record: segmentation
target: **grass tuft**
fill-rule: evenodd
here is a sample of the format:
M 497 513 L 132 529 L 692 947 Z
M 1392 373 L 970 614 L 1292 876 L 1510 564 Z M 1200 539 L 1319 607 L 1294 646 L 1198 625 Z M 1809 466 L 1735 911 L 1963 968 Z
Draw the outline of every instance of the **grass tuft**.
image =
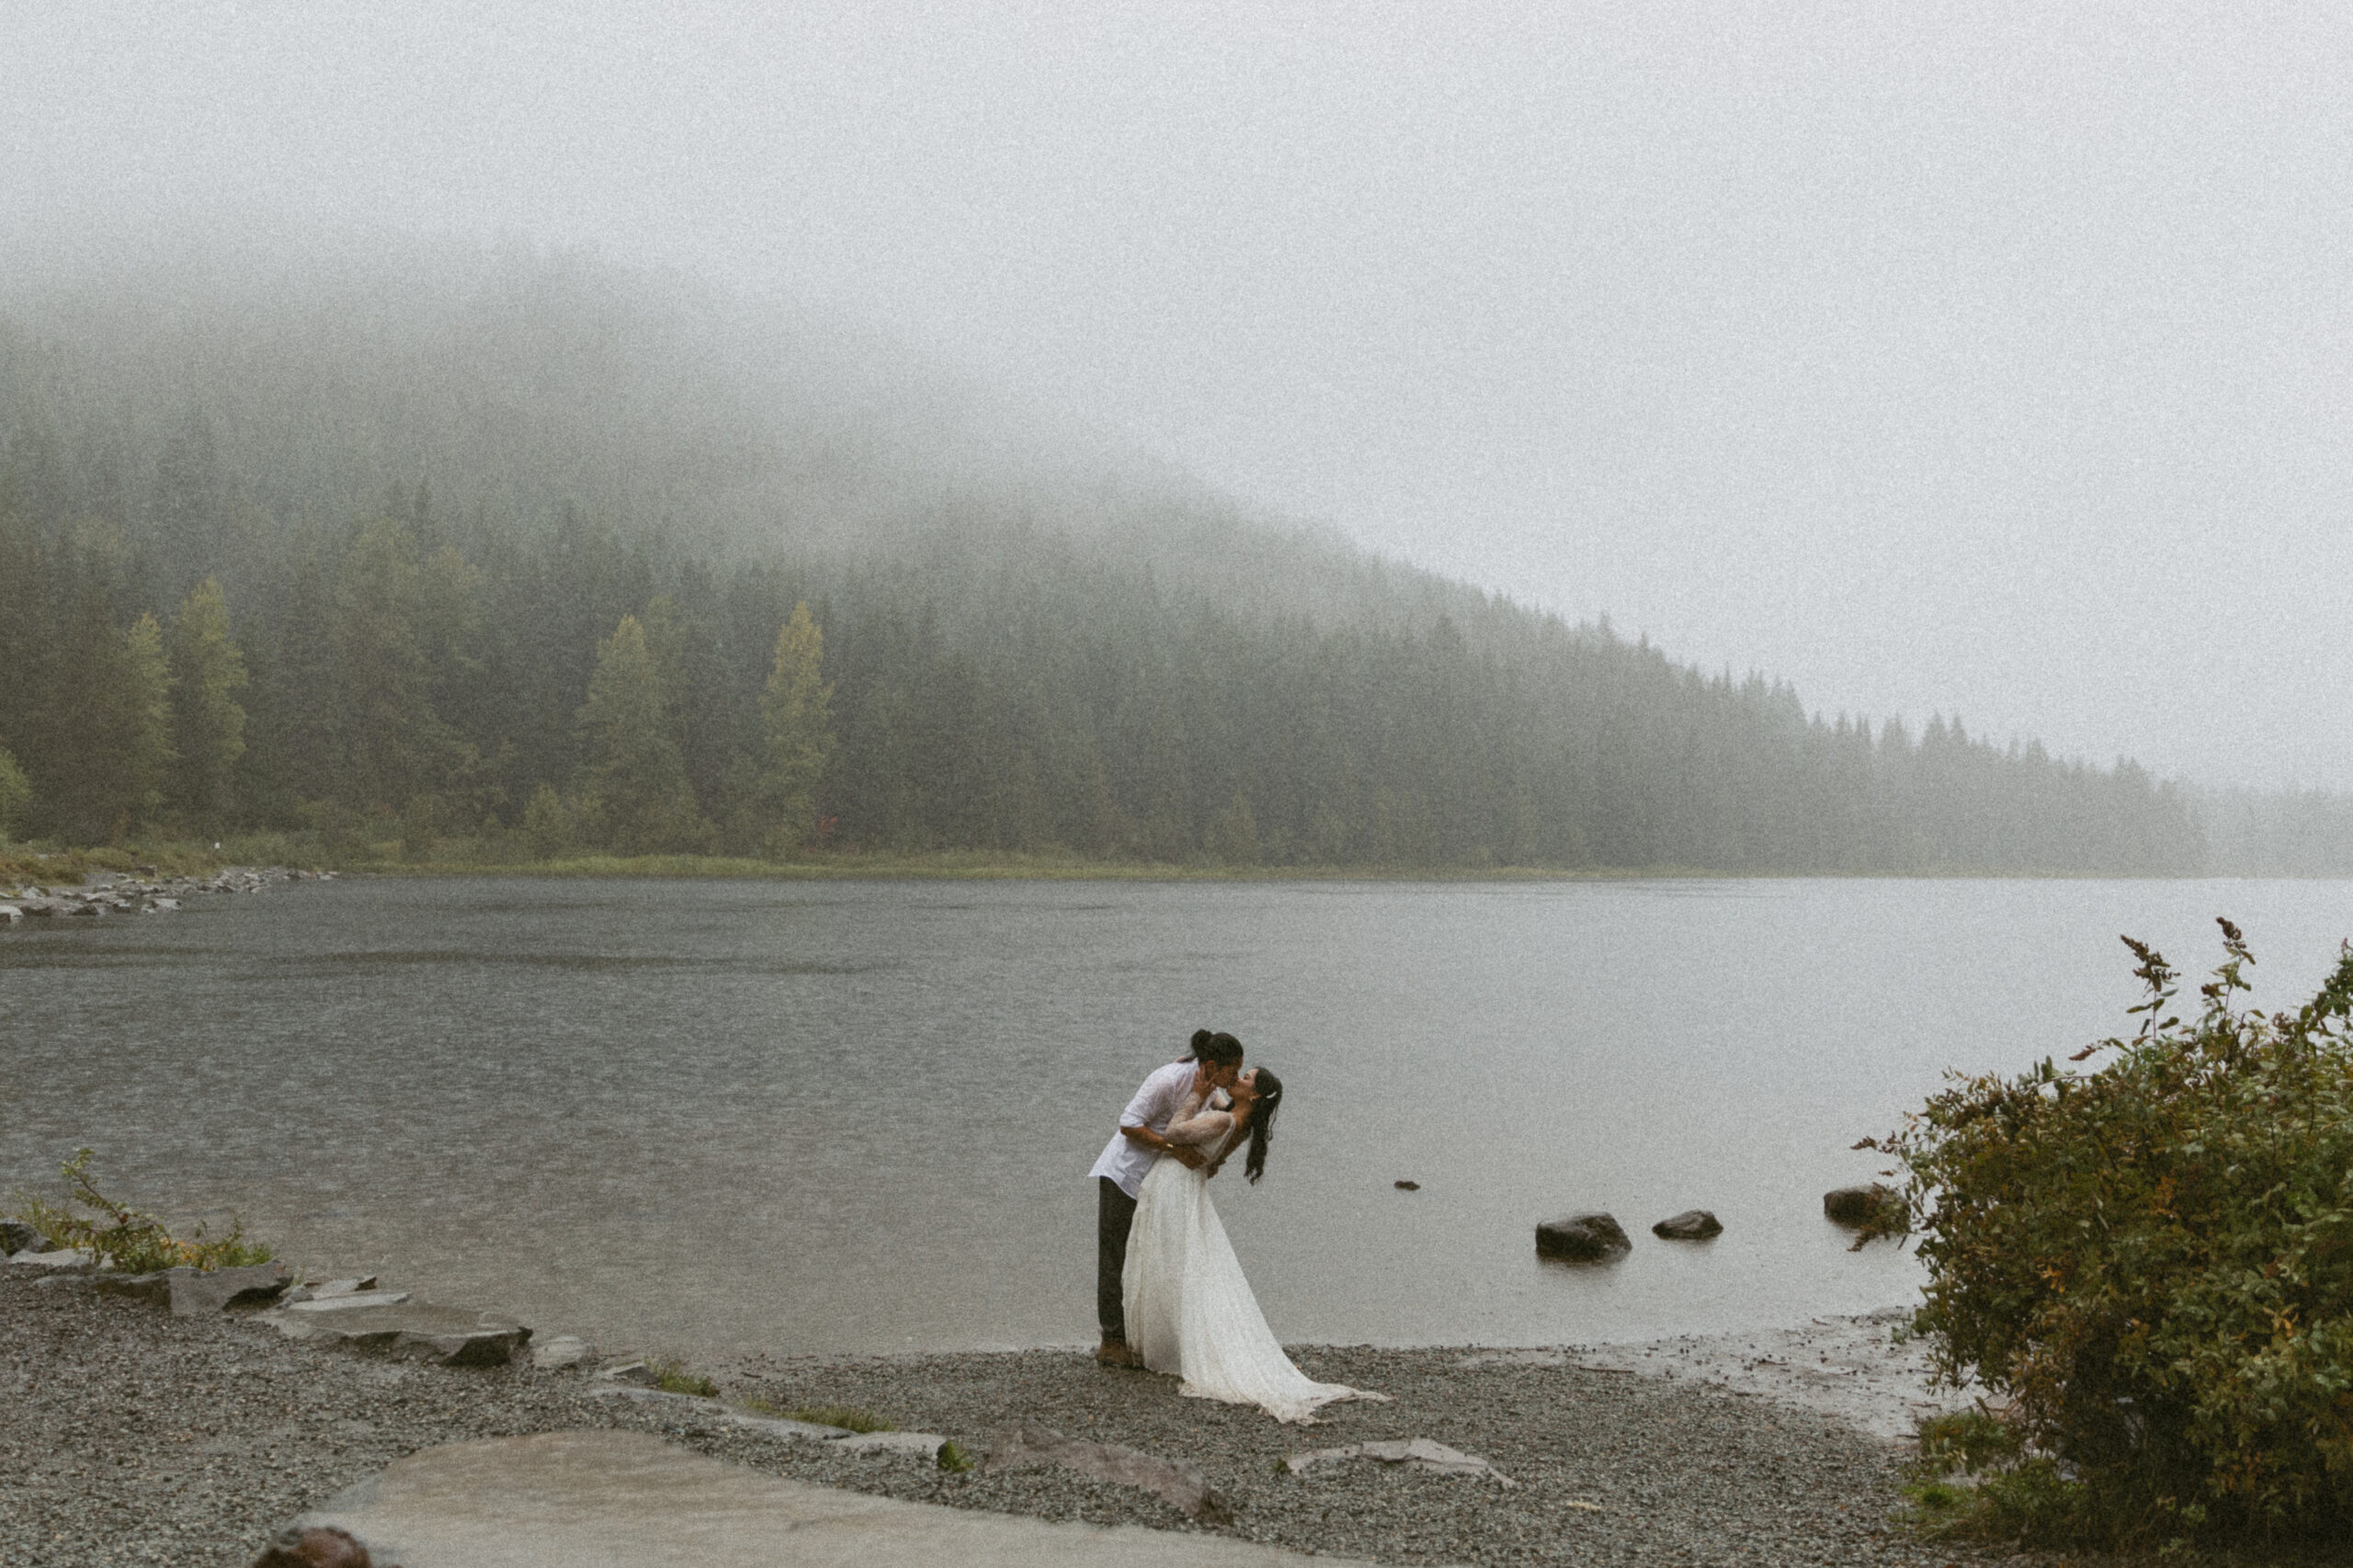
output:
M 708 1398 L 717 1397 L 719 1391 L 716 1383 L 709 1377 L 692 1370 L 680 1361 L 673 1359 L 649 1360 L 648 1369 L 654 1374 L 656 1381 L 654 1386 L 663 1392 Z

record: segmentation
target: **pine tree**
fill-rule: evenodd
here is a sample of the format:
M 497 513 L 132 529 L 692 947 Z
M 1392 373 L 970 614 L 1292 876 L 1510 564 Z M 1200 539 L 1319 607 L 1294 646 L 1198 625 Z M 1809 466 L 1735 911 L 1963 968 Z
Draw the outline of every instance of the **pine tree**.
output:
M 6 749 L 0 749 L 0 845 L 6 844 L 26 815 L 33 799 L 31 784 L 12 756 Z
M 358 806 L 404 806 L 418 793 L 437 788 L 464 761 L 465 747 L 432 707 L 434 671 L 420 624 L 427 590 L 413 530 L 391 519 L 380 519 L 359 532 L 345 560 L 338 583 L 333 634 L 342 762 L 336 782 L 347 801 Z
M 1212 858 L 1228 866 L 1259 865 L 1262 856 L 1254 813 L 1248 797 L 1237 788 L 1228 807 L 1211 822 L 1205 835 L 1205 846 Z
M 663 701 L 665 682 L 637 617 L 623 616 L 613 636 L 597 642 L 597 660 L 579 721 L 590 756 L 584 794 L 584 814 L 595 836 L 622 853 L 642 854 L 680 847 L 695 836 L 698 826 L 693 798 Z
M 234 695 L 249 684 L 245 662 L 233 637 L 219 582 L 208 577 L 188 594 L 174 621 L 168 649 L 173 687 L 172 739 L 177 756 L 171 772 L 168 799 L 175 810 L 207 837 L 219 831 L 233 808 L 232 786 L 235 767 L 246 749 L 244 735 L 246 715 Z
M 757 792 L 758 811 L 764 823 L 763 847 L 772 856 L 790 853 L 804 846 L 815 829 L 816 792 L 835 745 L 830 717 L 831 687 L 823 681 L 824 638 L 805 602 L 800 602 L 779 634 L 761 706 L 766 747 Z

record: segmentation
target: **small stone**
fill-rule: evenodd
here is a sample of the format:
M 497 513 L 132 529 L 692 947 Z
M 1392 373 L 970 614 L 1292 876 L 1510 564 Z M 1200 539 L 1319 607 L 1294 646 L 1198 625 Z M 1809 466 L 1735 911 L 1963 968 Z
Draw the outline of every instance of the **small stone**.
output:
M 45 1239 L 36 1228 L 27 1221 L 14 1219 L 0 1219 L 0 1256 L 11 1256 L 17 1253 L 33 1251 L 43 1246 Z
M 594 1356 L 594 1346 L 576 1335 L 563 1335 L 552 1336 L 536 1346 L 531 1352 L 531 1364 L 543 1371 L 576 1369 Z
M 947 1439 L 939 1434 L 892 1431 L 849 1435 L 831 1441 L 832 1449 L 847 1451 L 902 1453 L 936 1460 L 940 1447 Z
M 379 1283 L 376 1276 L 366 1276 L 321 1280 L 305 1281 L 313 1298 L 324 1298 L 347 1295 L 376 1289 Z
M 1632 1244 L 1614 1217 L 1603 1211 L 1586 1211 L 1538 1225 L 1536 1235 L 1538 1256 L 1574 1261 L 1605 1261 L 1628 1254 Z
M 1393 1182 L 1394 1187 L 1400 1190 L 1410 1191 L 1418 1191 L 1421 1185 L 1416 1181 L 1406 1179 L 1399 1179 Z
M 1655 1223 L 1652 1228 L 1654 1234 L 1663 1239 L 1686 1240 L 1708 1240 L 1722 1233 L 1722 1226 L 1711 1211 L 1692 1209 Z
M 652 1387 L 660 1383 L 660 1374 L 642 1359 L 636 1359 L 607 1368 L 597 1373 L 600 1380 L 629 1384 L 641 1387 Z

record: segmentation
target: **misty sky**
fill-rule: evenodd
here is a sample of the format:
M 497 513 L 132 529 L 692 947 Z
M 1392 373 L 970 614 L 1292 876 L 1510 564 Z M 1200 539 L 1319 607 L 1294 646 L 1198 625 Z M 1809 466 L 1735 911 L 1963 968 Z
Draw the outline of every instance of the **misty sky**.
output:
M 362 227 L 569 243 L 791 295 L 869 322 L 1026 403 L 1072 413 L 1264 508 L 1332 522 L 1370 545 L 1583 619 L 1602 614 L 1705 665 L 1786 675 L 1818 709 L 1948 715 L 2105 761 L 2120 752 L 2202 782 L 2353 786 L 2353 452 L 2347 445 L 2353 243 L 2353 12 L 2336 6 L 2017 5 L 1044 6 L 118 5 L 0 0 L 0 226 L 119 241 L 159 222 L 296 237 Z

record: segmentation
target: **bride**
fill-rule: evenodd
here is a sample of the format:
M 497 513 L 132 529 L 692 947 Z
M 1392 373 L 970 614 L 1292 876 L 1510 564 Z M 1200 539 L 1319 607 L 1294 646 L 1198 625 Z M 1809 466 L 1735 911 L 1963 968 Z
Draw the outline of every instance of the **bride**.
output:
M 1208 1157 L 1200 1170 L 1165 1155 L 1155 1161 L 1142 1185 L 1122 1275 L 1129 1341 L 1150 1369 L 1180 1376 L 1186 1396 L 1256 1404 L 1282 1422 L 1308 1422 L 1320 1406 L 1340 1400 L 1386 1397 L 1310 1380 L 1285 1356 L 1256 1301 L 1206 1188 L 1207 1179 L 1246 1138 L 1245 1173 L 1254 1185 L 1261 1176 L 1282 1085 L 1273 1073 L 1258 1067 L 1241 1074 L 1231 1090 L 1232 1110 L 1211 1108 L 1197 1089 L 1164 1132 L 1167 1141 L 1197 1146 Z

